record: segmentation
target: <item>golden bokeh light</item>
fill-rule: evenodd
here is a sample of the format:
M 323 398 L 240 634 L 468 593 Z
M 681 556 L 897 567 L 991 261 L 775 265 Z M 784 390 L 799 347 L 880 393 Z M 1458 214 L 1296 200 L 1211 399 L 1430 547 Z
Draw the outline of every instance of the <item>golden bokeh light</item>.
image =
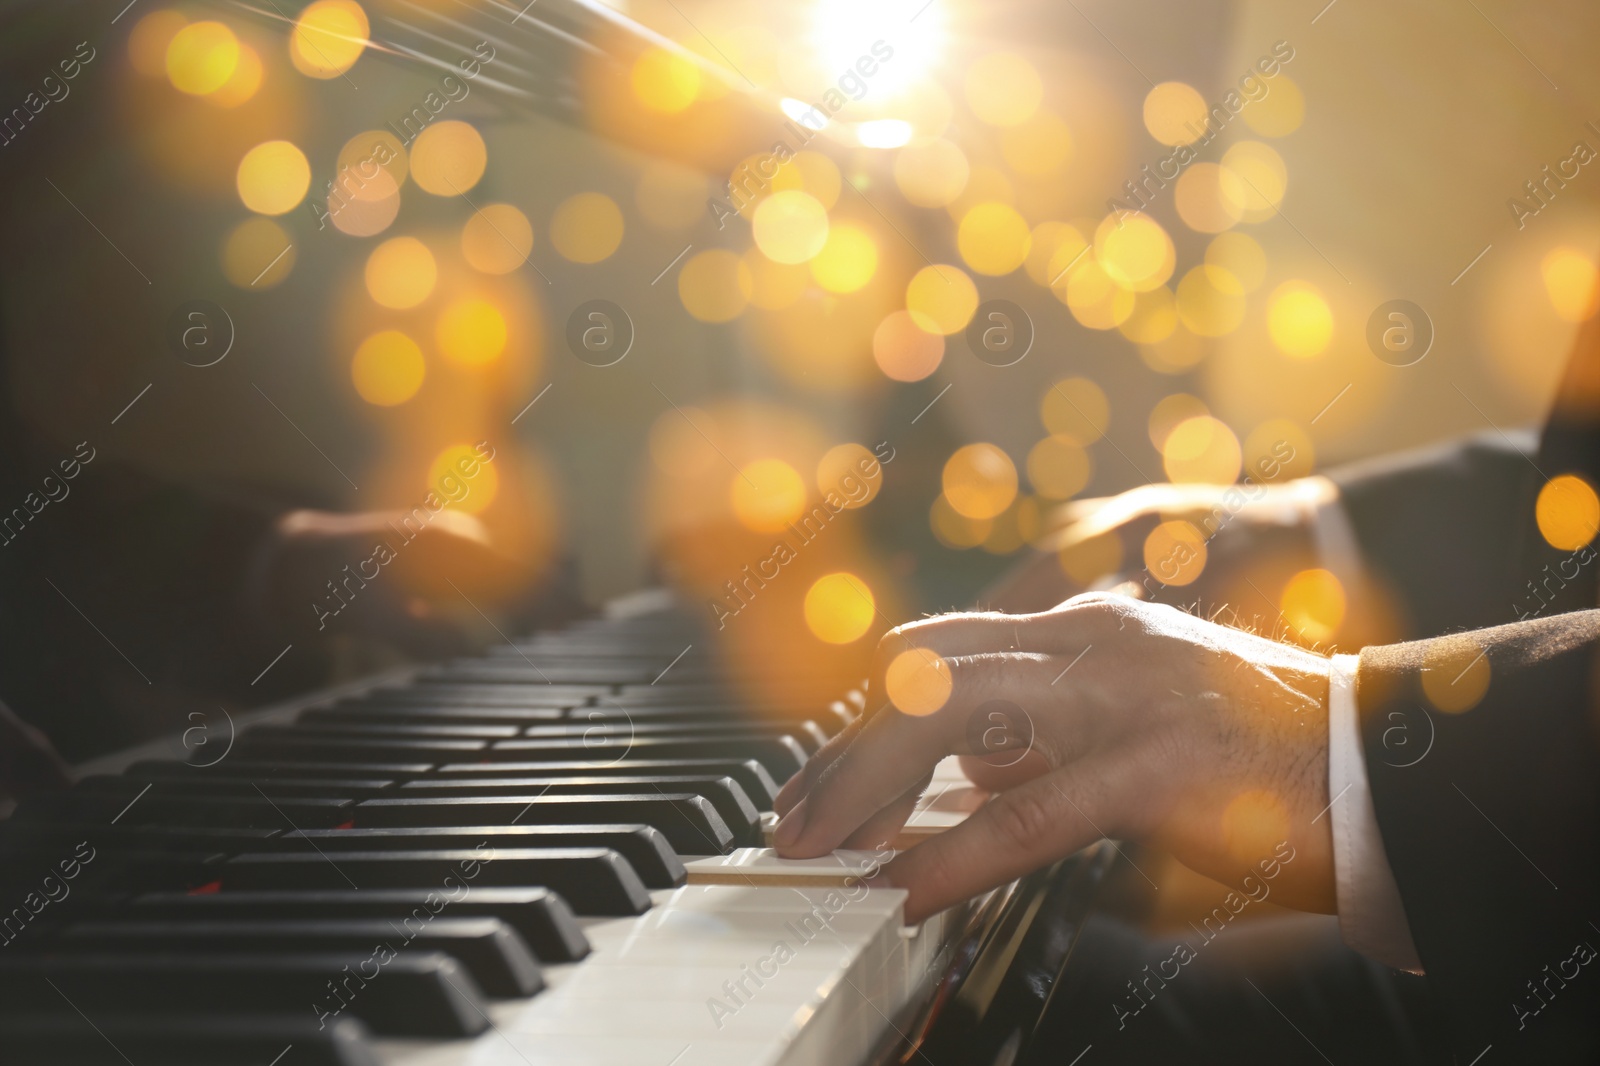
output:
M 361 5 L 353 0 L 317 0 L 303 9 L 289 38 L 289 52 L 292 63 L 299 72 L 313 78 L 330 79 L 342 75 L 352 67 L 364 51 L 370 31 L 367 15 Z
M 984 543 L 995 525 L 993 519 L 974 519 L 957 513 L 942 493 L 930 507 L 929 524 L 936 539 L 946 547 L 962 550 L 974 548 Z
M 289 276 L 298 257 L 288 233 L 277 223 L 268 218 L 249 218 L 232 229 L 224 241 L 221 256 L 223 272 L 231 283 L 242 289 L 263 290 L 273 287 Z
M 1094 257 L 1085 257 L 1067 272 L 1065 285 L 1056 287 L 1051 291 L 1067 305 L 1073 316 L 1080 324 L 1090 329 L 1107 330 L 1118 328 L 1132 316 L 1137 303 L 1137 294 L 1117 283 Z
M 1253 866 L 1273 857 L 1291 835 L 1288 808 L 1277 794 L 1268 790 L 1253 789 L 1244 791 L 1232 799 L 1223 810 L 1220 821 L 1221 838 L 1229 855 L 1242 866 Z
M 752 217 L 752 235 L 757 247 L 769 258 L 781 263 L 794 264 L 807 262 L 821 251 L 829 236 L 829 221 L 825 207 L 808 193 L 797 190 L 784 190 L 767 197 L 757 207 Z
M 1141 360 L 1151 369 L 1159 373 L 1172 375 L 1185 373 L 1200 363 L 1209 352 L 1208 343 L 1180 323 L 1168 336 L 1155 341 L 1141 343 L 1139 350 Z
M 262 215 L 281 215 L 291 210 L 301 202 L 309 189 L 311 176 L 309 164 L 303 152 L 294 144 L 285 140 L 263 142 L 249 150 L 241 160 L 236 173 L 236 187 L 241 200 L 248 209 Z
M 1083 447 L 1072 438 L 1061 435 L 1050 435 L 1036 442 L 1030 450 L 1025 464 L 1030 484 L 1041 496 L 1062 500 L 1072 497 L 1083 490 L 1089 482 L 1092 472 L 1091 460 Z
M 420 348 L 409 336 L 399 330 L 385 330 L 369 336 L 358 347 L 352 360 L 351 375 L 356 392 L 367 402 L 379 406 L 394 406 L 411 399 L 421 387 L 426 373 L 426 364 Z
M 463 227 L 460 243 L 463 257 L 472 267 L 484 273 L 498 275 L 515 271 L 526 262 L 534 243 L 534 235 L 531 223 L 525 214 L 513 205 L 498 203 L 485 205 L 471 216 Z
M 1137 344 L 1152 345 L 1167 339 L 1177 329 L 1179 322 L 1176 301 L 1171 289 L 1161 286 L 1136 295 L 1132 312 L 1117 327 L 1124 337 Z
M 989 202 L 976 205 L 963 216 L 958 227 L 957 242 L 963 260 L 976 272 L 993 276 L 1007 275 L 1023 264 L 1030 248 L 1031 234 L 1027 223 L 1014 208 L 1006 204 Z
M 1007 509 L 1016 497 L 1018 485 L 1017 471 L 1009 456 L 995 444 L 980 442 L 959 447 L 945 463 L 942 473 L 942 485 L 945 498 L 957 513 L 972 519 L 992 519 Z
M 166 60 L 168 48 L 176 34 L 188 24 L 184 14 L 172 9 L 159 9 L 145 15 L 136 22 L 129 36 L 129 60 L 135 70 L 144 77 L 158 78 L 167 76 Z
M 1220 233 L 1208 243 L 1205 254 L 1205 263 L 1226 270 L 1239 284 L 1244 293 L 1251 293 L 1260 286 L 1265 278 L 1267 263 L 1266 255 L 1260 244 L 1247 234 L 1236 231 Z
M 1536 503 L 1536 521 L 1542 536 L 1555 549 L 1572 552 L 1591 544 L 1600 526 L 1600 498 L 1587 481 L 1577 475 L 1563 474 L 1550 479 L 1540 489 Z
M 894 169 L 895 181 L 903 196 L 913 205 L 926 208 L 938 208 L 953 203 L 965 190 L 970 176 L 970 165 L 966 156 L 955 143 L 940 139 L 921 145 L 914 144 L 903 149 L 897 154 Z
M 367 258 L 364 271 L 364 280 L 369 295 L 379 305 L 394 309 L 404 309 L 417 306 L 430 296 L 437 282 L 438 272 L 434 256 L 424 243 L 414 237 L 397 237 L 385 241 L 374 248 Z
M 697 253 L 684 262 L 678 276 L 677 284 L 680 301 L 691 316 L 703 322 L 718 323 L 731 321 L 739 316 L 748 304 L 753 285 L 750 269 L 742 257 L 727 249 L 711 249 Z
M 799 152 L 778 170 L 771 183 L 771 192 L 792 191 L 803 192 L 815 199 L 827 210 L 834 207 L 842 190 L 842 176 L 833 160 L 819 152 L 807 150 Z
M 1237 437 L 1225 423 L 1208 415 L 1199 415 L 1185 419 L 1174 426 L 1161 445 L 1163 467 L 1170 481 L 1178 483 L 1230 484 L 1237 480 L 1242 466 L 1242 451 Z
M 777 458 L 761 458 L 746 464 L 733 475 L 729 483 L 729 500 L 735 517 L 746 528 L 757 533 L 775 533 L 784 530 L 801 515 L 807 500 L 806 486 L 799 473 L 789 463 Z
M 1246 302 L 1241 284 L 1226 269 L 1208 264 L 1202 264 L 1190 269 L 1179 283 L 1176 293 L 1180 320 L 1189 331 L 1203 337 L 1223 336 L 1238 328 L 1246 314 Z
M 831 644 L 848 644 L 860 639 L 870 629 L 876 613 L 876 604 L 871 591 L 859 577 L 846 571 L 821 576 L 809 588 L 804 598 L 803 611 L 807 627 L 818 639 Z
M 1075 377 L 1055 382 L 1043 395 L 1040 402 L 1040 415 L 1043 425 L 1051 434 L 1063 436 L 1085 447 L 1102 437 L 1108 428 L 1110 420 L 1110 405 L 1105 393 L 1095 382 L 1085 378 Z
M 451 303 L 441 313 L 435 325 L 435 340 L 440 352 L 454 362 L 467 367 L 480 366 L 496 359 L 502 354 L 507 343 L 508 329 L 504 316 L 494 304 L 482 298 L 467 298 Z
M 1046 221 L 1035 226 L 1031 233 L 1029 252 L 1024 265 L 1028 276 L 1039 285 L 1049 287 L 1061 281 L 1065 272 L 1079 261 L 1087 253 L 1088 243 L 1075 227 L 1058 221 Z
M 831 447 L 819 461 L 816 478 L 818 490 L 826 498 L 830 497 L 846 509 L 863 508 L 876 497 L 882 486 L 881 465 L 871 451 L 861 444 L 849 442 Z M 873 471 L 872 476 L 868 476 L 867 471 Z
M 896 708 L 903 713 L 918 717 L 930 715 L 941 709 L 949 699 L 953 686 L 952 669 L 948 662 L 929 649 L 912 647 L 897 654 L 890 662 L 885 672 L 885 693 Z
M 1592 317 L 1600 307 L 1600 275 L 1593 257 L 1569 246 L 1560 246 L 1543 255 L 1540 264 L 1540 273 L 1552 307 L 1562 320 L 1573 323 L 1582 322 Z
M 603 261 L 615 252 L 622 242 L 625 226 L 621 210 L 611 198 L 599 192 L 582 192 L 565 199 L 553 213 L 549 230 L 551 244 L 562 256 L 572 262 L 588 264 Z
M 1224 196 L 1233 197 L 1244 221 L 1261 222 L 1274 216 L 1287 191 L 1287 168 L 1277 151 L 1260 141 L 1239 141 L 1229 148 L 1222 158 L 1222 168 L 1238 178 L 1239 186 L 1223 181 L 1219 187 Z
M 678 114 L 687 109 L 698 97 L 701 84 L 701 73 L 697 64 L 679 53 L 658 47 L 646 49 L 633 63 L 630 79 L 635 97 L 647 108 L 665 114 Z
M 908 311 L 895 311 L 884 318 L 874 332 L 872 344 L 874 359 L 881 371 L 892 380 L 907 382 L 923 380 L 938 369 L 944 355 L 945 343 L 941 334 L 924 330 Z
M 409 171 L 408 153 L 396 135 L 385 129 L 370 129 L 357 134 L 347 140 L 341 148 L 336 161 L 336 169 L 341 175 L 335 186 L 359 196 L 362 184 L 374 177 L 377 168 L 381 168 L 392 178 L 397 186 L 404 183 Z
M 331 192 L 326 208 L 328 221 L 340 232 L 357 237 L 373 236 L 388 228 L 397 217 L 402 202 L 398 183 L 388 170 L 380 167 L 369 171 L 372 177 L 357 184 L 353 179 L 343 182 L 344 192 Z
M 1183 393 L 1176 393 L 1167 396 L 1156 403 L 1150 412 L 1147 425 L 1149 438 L 1153 446 L 1159 451 L 1173 430 L 1181 423 L 1191 418 L 1209 415 L 1210 411 L 1206 403 L 1198 397 Z
M 966 99 L 974 115 L 984 122 L 999 127 L 1018 126 L 1030 119 L 1038 109 L 1043 97 L 1043 85 L 1039 73 L 1027 59 L 1013 53 L 995 52 L 981 57 L 970 65 L 965 82 Z
M 1268 312 L 1269 333 L 1276 347 L 1285 354 L 1298 359 L 1313 358 L 1326 350 L 1333 337 L 1334 323 L 1332 311 L 1318 289 L 1307 282 L 1291 281 L 1279 286 L 1272 295 Z
M 1487 651 L 1468 635 L 1454 634 L 1431 642 L 1426 646 L 1420 678 L 1424 695 L 1437 710 L 1451 715 L 1468 711 L 1481 701 L 1490 684 L 1492 671 Z
M 1284 481 L 1314 473 L 1316 458 L 1314 442 L 1305 428 L 1290 419 L 1278 418 L 1264 421 L 1247 435 L 1243 444 L 1243 462 L 1246 475 L 1258 481 Z
M 215 92 L 224 86 L 233 75 L 239 62 L 240 44 L 232 30 L 221 22 L 203 21 L 188 24 L 177 30 L 170 39 L 165 52 L 165 70 L 173 87 L 188 94 L 202 96 Z
M 1143 558 L 1147 572 L 1166 586 L 1186 586 L 1199 578 L 1207 562 L 1207 546 L 1202 534 L 1191 522 L 1180 520 L 1170 520 L 1161 523 L 1151 530 L 1143 543 Z
M 1179 178 L 1174 190 L 1174 205 L 1182 221 L 1191 229 L 1201 233 L 1222 233 L 1243 220 L 1247 191 L 1238 175 L 1216 163 L 1198 162 L 1190 166 Z
M 1001 155 L 1016 174 L 1032 178 L 1045 178 L 1060 174 L 1071 155 L 1073 143 L 1070 129 L 1062 119 L 1049 111 L 1040 110 L 1030 119 L 1019 125 L 1003 129 L 1000 136 Z
M 456 444 L 442 450 L 429 466 L 427 491 L 434 493 L 448 506 L 470 514 L 479 514 L 489 507 L 498 496 L 499 476 L 496 464 L 483 461 L 475 448 L 466 444 Z
M 1270 137 L 1284 137 L 1298 129 L 1304 120 L 1305 102 L 1303 94 L 1298 85 L 1286 74 L 1281 72 L 1268 83 L 1270 90 L 1265 96 L 1250 103 L 1241 114 L 1245 124 L 1258 135 Z
M 1153 86 L 1146 96 L 1143 105 L 1143 119 L 1145 127 L 1152 137 L 1160 143 L 1170 146 L 1188 145 L 1203 136 L 1209 119 L 1207 106 L 1201 94 L 1193 87 L 1183 82 L 1169 81 Z
M 853 223 L 843 222 L 831 225 L 824 246 L 810 261 L 810 272 L 818 284 L 825 290 L 839 295 L 859 291 L 871 281 L 877 270 L 879 257 L 876 242 L 867 230 Z
M 961 268 L 947 264 L 935 264 L 920 269 L 907 285 L 906 308 L 916 325 L 922 330 L 946 336 L 960 332 L 970 321 L 978 306 L 978 292 L 971 278 Z
M 209 102 L 225 108 L 237 107 L 253 98 L 263 81 L 263 66 L 258 53 L 247 44 L 241 43 L 237 62 L 231 75 L 219 88 L 205 97 Z
M 1336 635 L 1345 618 L 1347 605 L 1345 589 L 1337 577 L 1327 569 L 1315 568 L 1301 571 L 1291 577 L 1281 594 L 1279 606 L 1285 622 L 1294 634 L 1305 642 L 1313 644 L 1328 642 Z
M 1176 262 L 1174 246 L 1166 231 L 1153 219 L 1144 214 L 1109 214 L 1097 229 L 1095 240 L 1095 254 L 1102 269 L 1117 286 L 1135 292 L 1146 292 L 1162 286 L 1171 276 Z
M 441 120 L 430 124 L 417 135 L 411 146 L 410 171 L 412 179 L 425 191 L 438 196 L 446 197 L 459 195 L 472 189 L 481 178 L 487 165 L 487 150 L 483 138 L 473 126 L 465 122 L 453 120 Z

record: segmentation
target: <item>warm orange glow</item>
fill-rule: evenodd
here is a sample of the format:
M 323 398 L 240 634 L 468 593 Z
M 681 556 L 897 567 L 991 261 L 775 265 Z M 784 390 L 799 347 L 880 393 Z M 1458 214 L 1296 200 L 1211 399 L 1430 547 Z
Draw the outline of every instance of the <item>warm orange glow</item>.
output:
M 1600 306 L 1600 273 L 1592 256 L 1565 245 L 1552 250 L 1542 258 L 1540 265 L 1547 295 L 1554 310 L 1564 321 L 1576 323 L 1592 317 Z
M 1252 865 L 1273 857 L 1278 847 L 1289 838 L 1289 819 L 1287 806 L 1277 794 L 1266 790 L 1246 790 L 1230 801 L 1222 813 L 1220 829 L 1224 844 L 1230 856 L 1241 864 Z
M 1057 382 L 1044 393 L 1040 403 L 1040 416 L 1045 427 L 1053 434 L 1060 435 L 1086 447 L 1104 435 L 1110 420 L 1109 402 L 1103 390 L 1093 382 L 1085 378 L 1069 378 Z
M 1211 414 L 1203 399 L 1184 393 L 1176 393 L 1165 397 L 1154 406 L 1148 418 L 1148 432 L 1152 446 L 1160 450 L 1174 429 L 1187 419 Z
M 981 120 L 991 125 L 1004 127 L 1019 126 L 1033 116 L 1042 101 L 1043 87 L 1039 73 L 1027 59 L 1011 53 L 996 52 L 980 57 L 969 68 L 965 84 L 967 101 L 973 113 Z
M 237 287 L 250 290 L 265 290 L 277 285 L 289 275 L 295 265 L 297 254 L 288 233 L 277 223 L 267 218 L 255 217 L 246 220 L 234 228 L 225 240 L 221 256 L 223 271 L 228 280 Z
M 912 145 L 902 149 L 896 157 L 894 176 L 902 195 L 913 205 L 928 208 L 943 207 L 953 202 L 965 190 L 970 174 L 970 165 L 963 151 L 952 142 L 940 139 L 924 145 Z
M 1187 521 L 1173 520 L 1161 523 L 1148 534 L 1143 545 L 1143 558 L 1147 571 L 1160 582 L 1169 586 L 1185 586 L 1198 579 L 1204 569 L 1207 559 L 1207 549 L 1204 537 L 1194 525 Z
M 452 303 L 441 314 L 436 325 L 435 336 L 440 352 L 453 361 L 466 366 L 480 366 L 501 356 L 507 341 L 507 325 L 501 312 L 488 300 L 469 298 Z
M 922 380 L 937 370 L 943 358 L 945 342 L 941 335 L 922 329 L 908 311 L 896 311 L 885 317 L 875 331 L 873 338 L 873 353 L 875 361 L 884 374 L 892 380 L 906 382 Z
M 729 488 L 729 499 L 736 518 L 747 528 L 755 532 L 770 533 L 782 531 L 798 518 L 804 509 L 807 496 L 806 487 L 799 473 L 788 463 L 776 458 L 764 458 L 748 463 L 732 476 Z
M 1207 415 L 1187 418 L 1174 427 L 1161 446 L 1164 469 L 1170 481 L 1177 482 L 1228 484 L 1237 480 L 1241 469 L 1242 455 L 1240 444 L 1231 429 L 1223 422 Z
M 828 450 L 819 462 L 817 470 L 817 488 L 826 500 L 829 496 L 847 509 L 863 508 L 876 496 L 883 483 L 881 465 L 872 452 L 863 445 L 851 442 L 838 445 Z
M 305 196 L 310 184 L 310 169 L 308 161 L 299 148 L 289 141 L 279 140 L 261 143 L 247 152 L 239 164 L 236 176 L 236 185 L 241 200 L 247 208 L 259 214 L 280 215 L 292 210 Z
M 1206 337 L 1223 336 L 1238 328 L 1245 316 L 1246 304 L 1242 287 L 1236 278 L 1221 267 L 1206 264 L 1193 268 L 1184 275 L 1176 291 L 1180 319 L 1191 332 Z
M 969 276 L 959 268 L 948 264 L 938 264 L 925 267 L 916 273 L 907 286 L 906 307 L 916 326 L 927 332 L 945 335 L 955 334 L 964 329 L 977 309 L 978 295 L 976 287 Z
M 931 650 L 912 647 L 895 655 L 887 668 L 884 682 L 886 695 L 897 709 L 904 713 L 919 717 L 935 713 L 945 705 L 952 691 L 953 681 L 950 664 Z
M 258 53 L 248 45 L 241 43 L 237 62 L 231 75 L 219 88 L 206 97 L 209 102 L 225 108 L 236 107 L 250 100 L 259 89 L 263 78 L 263 67 Z
M 437 267 L 433 254 L 421 241 L 411 237 L 397 237 L 383 242 L 369 254 L 364 273 L 366 287 L 373 300 L 384 307 L 403 309 L 417 306 L 431 295 L 437 280 Z
M 822 250 L 829 236 L 829 222 L 826 210 L 820 202 L 806 192 L 785 189 L 761 200 L 752 217 L 752 234 L 757 247 L 769 258 L 781 263 L 796 264 L 808 261 Z
M 1540 490 L 1536 503 L 1536 520 L 1543 538 L 1553 547 L 1563 551 L 1575 551 L 1591 543 L 1600 527 L 1600 499 L 1593 488 L 1578 475 L 1564 474 L 1550 479 Z
M 239 62 L 240 45 L 232 30 L 220 21 L 201 21 L 184 26 L 172 36 L 165 53 L 165 66 L 168 77 L 174 87 L 185 93 L 203 96 L 217 91 L 232 77 Z
M 1007 509 L 1016 497 L 1018 485 L 1017 471 L 1009 456 L 997 446 L 989 443 L 977 443 L 960 447 L 946 462 L 942 475 L 943 494 L 954 510 L 971 519 L 992 519 Z
M 995 523 L 993 519 L 974 519 L 960 514 L 954 510 L 945 496 L 941 493 L 930 507 L 929 521 L 931 530 L 938 541 L 948 548 L 969 549 L 983 544 L 992 531 Z
M 750 269 L 742 257 L 727 249 L 711 249 L 697 253 L 684 262 L 678 274 L 678 291 L 681 302 L 690 315 L 701 321 L 716 323 L 731 321 L 739 316 L 748 304 L 753 285 Z
M 558 206 L 552 216 L 549 230 L 551 243 L 559 254 L 573 262 L 586 264 L 603 261 L 617 250 L 624 236 L 624 220 L 620 209 L 610 197 L 596 192 L 582 192 L 569 197 Z
M 1144 125 L 1152 137 L 1162 144 L 1176 146 L 1191 144 L 1204 135 L 1209 118 L 1207 104 L 1199 92 L 1193 87 L 1183 82 L 1169 81 L 1154 86 L 1146 96 L 1143 106 Z
M 1160 224 L 1145 215 L 1124 215 L 1120 217 L 1109 214 L 1096 231 L 1095 254 L 1102 269 L 1117 286 L 1136 292 L 1146 292 L 1162 286 L 1172 274 L 1175 263 L 1175 253 L 1172 241 Z
M 862 580 L 854 574 L 840 572 L 826 575 L 816 580 L 807 591 L 803 606 L 805 621 L 811 632 L 822 641 L 833 644 L 848 644 L 860 639 L 870 629 L 876 613 L 875 600 L 870 590 Z
M 962 217 L 957 234 L 958 247 L 965 262 L 975 271 L 982 274 L 998 276 L 1010 273 L 1022 265 L 1027 257 L 1031 241 L 1031 234 L 1027 223 L 1013 207 L 1000 203 L 988 202 L 973 207 Z
M 534 243 L 533 229 L 527 217 L 514 206 L 507 204 L 487 204 L 473 214 L 462 228 L 461 243 L 463 257 L 473 268 L 488 274 L 506 274 L 516 270 L 526 262 Z
M 361 5 L 353 0 L 317 0 L 305 7 L 297 19 L 289 40 L 290 58 L 297 70 L 311 78 L 328 79 L 340 76 L 351 68 L 364 51 L 370 30 L 368 19 Z
M 813 277 L 824 290 L 839 294 L 847 294 L 861 289 L 872 280 L 878 265 L 878 248 L 871 235 L 863 228 L 851 223 L 831 224 L 827 238 L 820 252 L 810 260 L 810 270 Z
M 463 121 L 442 120 L 430 124 L 419 133 L 411 145 L 410 164 L 411 176 L 418 186 L 432 194 L 446 197 L 459 195 L 472 189 L 482 177 L 487 163 L 487 149 L 482 137 L 475 128 Z
M 1088 483 L 1092 472 L 1092 465 L 1088 454 L 1072 437 L 1052 435 L 1039 440 L 1029 452 L 1026 464 L 1029 481 L 1040 495 L 1056 499 L 1067 499 L 1082 491 Z
M 1280 286 L 1274 291 L 1268 314 L 1269 331 L 1275 345 L 1285 354 L 1297 358 L 1311 358 L 1322 353 L 1328 346 L 1333 336 L 1334 326 L 1333 314 L 1326 301 L 1315 287 L 1306 282 L 1290 281 Z
M 354 386 L 364 401 L 379 406 L 394 406 L 409 400 L 421 388 L 426 372 L 424 357 L 416 342 L 399 330 L 387 330 L 372 335 L 361 343 L 352 359 L 351 374 Z
M 129 37 L 129 58 L 134 69 L 143 76 L 153 78 L 167 76 L 166 59 L 168 47 L 177 33 L 187 25 L 187 20 L 182 13 L 171 9 L 160 9 L 144 15 L 134 26 Z
M 446 448 L 436 457 L 429 469 L 427 491 L 435 494 L 448 506 L 470 514 L 480 514 L 493 503 L 498 494 L 499 476 L 496 463 L 483 461 L 476 449 L 466 444 L 458 444 Z
M 1331 640 L 1337 632 L 1346 615 L 1346 596 L 1342 584 L 1335 575 L 1324 569 L 1308 569 L 1295 574 L 1286 585 L 1280 599 L 1280 607 L 1285 621 L 1293 633 L 1309 642 L 1318 643 Z
M 1087 588 L 1103 577 L 1114 573 L 1122 566 L 1124 555 L 1122 540 L 1115 532 L 1089 537 L 1062 548 L 1057 555 L 1062 572 L 1083 588 Z
M 1424 694 L 1435 709 L 1453 714 L 1469 710 L 1480 702 L 1487 691 L 1491 680 L 1491 665 L 1486 650 L 1468 635 L 1453 635 L 1429 644 L 1420 675 Z
M 631 72 L 631 84 L 635 97 L 649 109 L 666 114 L 677 114 L 688 108 L 696 99 L 701 83 L 700 69 L 693 61 L 677 53 L 662 48 L 652 47 L 645 50 L 634 63 Z

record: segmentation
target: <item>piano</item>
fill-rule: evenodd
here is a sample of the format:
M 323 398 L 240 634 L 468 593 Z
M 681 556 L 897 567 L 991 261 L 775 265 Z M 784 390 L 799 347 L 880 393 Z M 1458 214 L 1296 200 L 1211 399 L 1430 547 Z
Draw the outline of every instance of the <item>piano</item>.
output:
M 0 828 L 0 1039 L 8 1065 L 117 1063 L 226 1066 L 498 1066 L 502 1064 L 754 1064 L 1011 1062 L 1029 1044 L 1112 858 L 1103 844 L 911 928 L 902 923 L 903 891 L 868 883 L 890 851 L 784 863 L 762 848 L 776 788 L 865 707 L 859 690 L 823 707 L 744 701 L 695 613 L 663 603 L 508 642 L 483 655 L 420 668 L 242 716 L 88 765 L 73 789 L 26 800 Z M 905 833 L 936 832 L 953 818 L 937 798 L 963 783 L 946 764 Z

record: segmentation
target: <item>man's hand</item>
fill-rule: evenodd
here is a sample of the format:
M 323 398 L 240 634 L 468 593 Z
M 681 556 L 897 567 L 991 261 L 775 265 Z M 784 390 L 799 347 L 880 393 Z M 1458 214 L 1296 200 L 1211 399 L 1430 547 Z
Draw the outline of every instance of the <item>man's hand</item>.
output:
M 1202 874 L 1234 884 L 1285 842 L 1294 850 L 1277 888 L 1285 905 L 1325 912 L 1335 910 L 1331 838 L 1327 780 L 1329 660 L 1308 651 L 1208 622 L 1168 606 L 1091 592 L 1040 615 L 955 614 L 906 625 L 886 634 L 879 644 L 869 686 L 871 714 L 835 738 L 780 791 L 775 846 L 784 857 L 813 857 L 839 847 L 875 847 L 901 828 L 937 761 L 950 754 L 986 756 L 986 724 L 998 710 L 1007 723 L 1028 722 L 1025 758 L 1010 750 L 993 756 L 1011 766 L 1008 787 L 959 826 L 902 854 L 886 869 L 891 882 L 910 891 L 906 917 L 912 922 L 1069 854 L 1099 839 L 1150 839 Z

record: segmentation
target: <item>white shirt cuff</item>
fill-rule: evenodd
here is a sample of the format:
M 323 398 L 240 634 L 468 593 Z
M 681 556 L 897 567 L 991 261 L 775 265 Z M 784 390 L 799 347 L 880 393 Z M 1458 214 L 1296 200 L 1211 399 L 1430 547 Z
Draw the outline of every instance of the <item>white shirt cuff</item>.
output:
M 1355 684 L 1359 661 L 1356 655 L 1334 655 L 1332 663 L 1329 704 L 1329 793 L 1337 905 L 1342 938 L 1349 947 L 1363 955 L 1402 970 L 1422 972 L 1393 873 L 1386 856 L 1373 805 L 1359 729 Z

